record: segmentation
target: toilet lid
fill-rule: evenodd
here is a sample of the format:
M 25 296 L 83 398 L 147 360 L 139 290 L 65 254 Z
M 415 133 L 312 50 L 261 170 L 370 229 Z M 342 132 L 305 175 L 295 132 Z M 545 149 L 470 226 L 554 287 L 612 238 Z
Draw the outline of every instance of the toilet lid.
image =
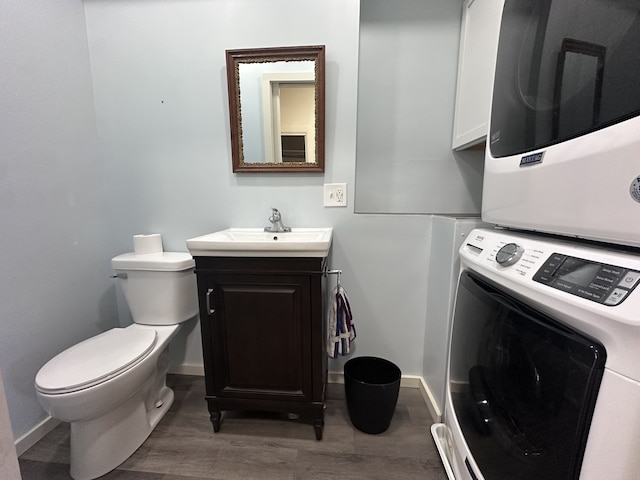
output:
M 156 344 L 158 334 L 152 329 L 132 329 L 114 328 L 108 331 L 88 339 L 71 347 L 57 355 L 43 366 L 38 373 L 35 380 L 36 387 L 40 392 L 50 394 L 67 393 L 90 387 L 103 382 L 130 368 L 148 355 Z

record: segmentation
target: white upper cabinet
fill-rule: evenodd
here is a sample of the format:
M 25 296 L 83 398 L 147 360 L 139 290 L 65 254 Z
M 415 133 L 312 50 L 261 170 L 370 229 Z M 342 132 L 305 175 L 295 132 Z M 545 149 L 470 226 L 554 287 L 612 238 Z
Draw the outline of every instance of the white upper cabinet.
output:
M 464 149 L 485 141 L 488 128 L 491 97 L 498 42 L 500 24 L 504 0 L 465 0 L 463 7 L 456 94 L 452 148 L 458 150 Z

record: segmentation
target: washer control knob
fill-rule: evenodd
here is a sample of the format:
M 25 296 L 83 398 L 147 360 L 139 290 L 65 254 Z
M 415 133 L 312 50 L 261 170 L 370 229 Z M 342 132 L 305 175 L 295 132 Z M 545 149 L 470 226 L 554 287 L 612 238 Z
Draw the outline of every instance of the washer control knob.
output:
M 510 266 L 516 263 L 522 256 L 524 249 L 520 246 L 515 243 L 509 243 L 500 248 L 496 255 L 496 260 L 499 265 L 504 266 Z

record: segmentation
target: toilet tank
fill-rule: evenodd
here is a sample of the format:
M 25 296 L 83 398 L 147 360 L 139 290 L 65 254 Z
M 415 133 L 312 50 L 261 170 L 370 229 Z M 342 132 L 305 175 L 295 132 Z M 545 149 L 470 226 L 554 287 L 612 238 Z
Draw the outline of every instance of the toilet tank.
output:
M 194 273 L 195 263 L 190 254 L 181 252 L 159 252 L 161 253 L 144 254 L 126 253 L 112 258 L 112 268 L 115 270 L 133 319 L 135 323 L 149 325 L 168 325 L 180 323 L 193 317 L 198 313 L 197 290 L 196 277 Z

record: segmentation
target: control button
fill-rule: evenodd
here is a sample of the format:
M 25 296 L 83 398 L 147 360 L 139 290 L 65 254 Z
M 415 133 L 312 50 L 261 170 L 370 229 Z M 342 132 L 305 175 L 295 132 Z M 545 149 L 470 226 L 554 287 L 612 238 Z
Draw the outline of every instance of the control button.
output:
M 525 249 L 514 243 L 509 243 L 500 248 L 496 255 L 496 262 L 502 266 L 509 266 L 515 264 L 521 257 Z
M 590 289 L 607 292 L 611 290 L 612 286 L 611 284 L 601 282 L 593 281 L 588 286 Z
M 553 274 L 556 270 L 556 268 L 552 268 L 547 266 L 543 266 L 539 271 L 540 274 L 552 276 Z
M 595 282 L 607 285 L 614 285 L 618 282 L 619 278 L 618 277 L 614 277 L 607 275 L 597 274 L 593 280 Z
M 620 277 L 624 271 L 625 270 L 618 267 L 617 267 L 609 265 L 603 265 L 601 271 L 602 273 L 618 277 Z
M 533 280 L 547 285 L 551 284 L 554 280 L 553 276 L 546 273 L 541 269 L 540 271 L 533 276 Z
M 544 266 L 555 271 L 562 263 L 566 258 L 566 256 L 555 253 L 553 253 L 545 263 Z
M 640 278 L 640 272 L 634 271 L 629 271 L 624 275 L 623 275 L 618 285 L 622 287 L 630 289 L 634 287 L 638 282 Z
M 573 293 L 574 291 L 577 287 L 575 284 L 567 282 L 561 280 L 557 280 L 554 285 L 554 288 L 565 291 Z
M 624 289 L 618 288 L 616 288 L 609 296 L 605 301 L 604 303 L 607 305 L 616 305 L 620 303 L 626 296 L 629 292 L 629 291 Z
M 576 294 L 581 297 L 595 301 L 602 302 L 605 298 L 606 292 L 595 291 L 591 289 L 587 288 L 582 288 L 580 287 L 576 289 Z

